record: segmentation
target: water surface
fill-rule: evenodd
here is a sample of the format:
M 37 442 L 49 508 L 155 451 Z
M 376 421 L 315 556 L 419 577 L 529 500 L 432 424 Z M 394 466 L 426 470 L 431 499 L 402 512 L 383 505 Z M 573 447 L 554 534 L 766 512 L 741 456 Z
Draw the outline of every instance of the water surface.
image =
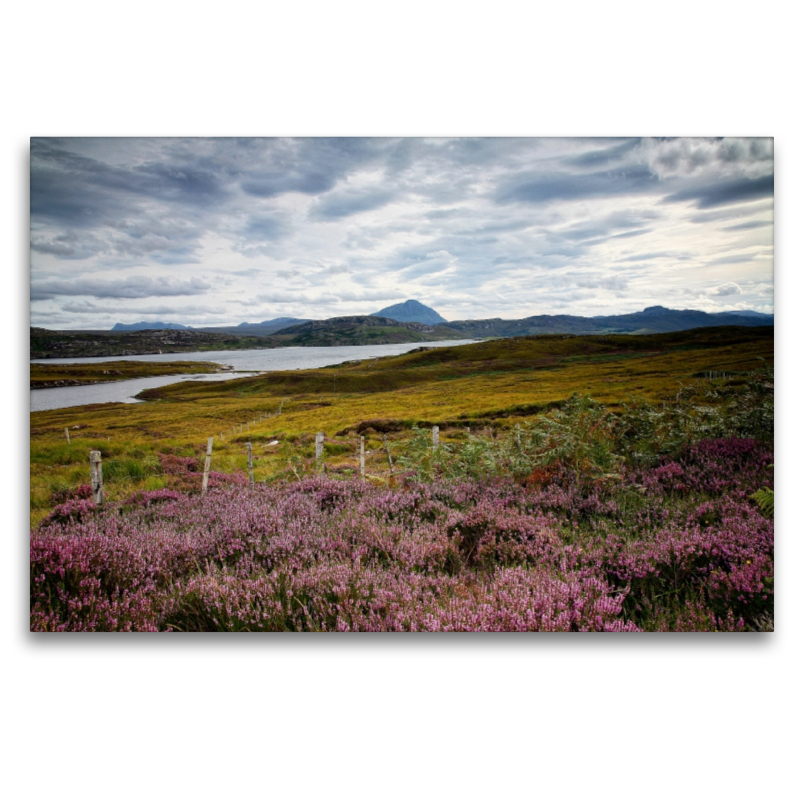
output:
M 339 364 L 343 362 L 404 354 L 419 347 L 446 347 L 474 343 L 471 339 L 463 340 L 377 345 L 327 347 L 293 347 L 264 350 L 216 351 L 125 356 L 109 356 L 85 358 L 41 359 L 30 362 L 43 364 L 100 363 L 111 361 L 143 361 L 156 362 L 179 361 L 206 361 L 233 367 L 235 371 L 254 371 L 261 372 L 281 370 L 310 369 Z M 183 375 L 140 378 L 110 383 L 30 390 L 30 411 L 51 410 L 94 403 L 137 402 L 135 395 L 145 389 L 158 387 L 186 380 L 224 380 L 243 376 L 232 372 L 206 375 Z
M 41 411 L 100 403 L 132 403 L 141 402 L 134 396 L 145 389 L 154 388 L 188 380 L 218 381 L 247 376 L 252 373 L 221 373 L 165 376 L 158 376 L 80 386 L 55 387 L 30 390 L 30 412 Z

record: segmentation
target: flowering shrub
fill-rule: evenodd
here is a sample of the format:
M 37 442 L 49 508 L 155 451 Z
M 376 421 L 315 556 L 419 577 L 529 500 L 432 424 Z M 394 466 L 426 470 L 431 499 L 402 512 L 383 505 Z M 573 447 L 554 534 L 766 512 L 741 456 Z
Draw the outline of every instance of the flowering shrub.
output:
M 130 496 L 124 503 L 127 506 L 150 506 L 154 504 L 172 500 L 177 500 L 181 497 L 180 493 L 174 490 L 166 489 L 158 489 L 160 490 L 144 491 L 138 492 Z
M 169 489 L 139 493 L 123 504 L 97 507 L 89 500 L 73 500 L 58 507 L 31 535 L 31 630 L 130 630 L 505 631 L 762 630 L 771 626 L 774 584 L 772 523 L 749 498 L 755 488 L 771 485 L 772 451 L 753 440 L 727 440 L 697 442 L 679 459 L 649 467 L 623 468 L 615 481 L 589 481 L 549 472 L 547 481 L 519 483 L 509 478 L 465 479 L 381 489 L 366 482 L 318 477 L 249 489 L 245 476 L 211 476 L 205 497 Z
M 92 498 L 92 490 L 90 484 L 80 484 L 77 487 L 57 490 L 51 493 L 51 500 L 55 505 L 60 505 L 72 500 L 88 499 Z
M 54 508 L 54 509 L 42 523 L 44 525 L 52 522 L 63 523 L 73 520 L 79 521 L 83 519 L 87 516 L 95 512 L 98 508 L 92 499 L 72 499 Z

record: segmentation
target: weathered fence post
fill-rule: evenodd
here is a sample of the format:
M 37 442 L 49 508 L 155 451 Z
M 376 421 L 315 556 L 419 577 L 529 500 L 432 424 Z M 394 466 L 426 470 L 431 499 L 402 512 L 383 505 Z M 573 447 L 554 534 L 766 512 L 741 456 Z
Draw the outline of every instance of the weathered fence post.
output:
M 315 453 L 317 472 L 321 471 L 325 433 L 317 433 L 315 439 Z
M 281 402 L 280 406 L 278 410 L 277 415 L 280 416 L 282 412 L 283 407 L 285 402 L 285 397 Z
M 390 471 L 390 476 L 393 476 L 393 464 L 389 447 L 386 435 L 383 433 L 383 441 L 389 465 Z
M 363 479 L 365 476 L 365 437 L 360 435 L 360 474 Z
M 434 425 L 432 428 L 432 443 L 435 448 L 439 443 L 439 426 Z
M 202 494 L 205 494 L 207 490 L 208 480 L 210 470 L 213 441 L 213 437 L 209 437 L 208 439 L 204 469 L 202 483 Z
M 69 429 L 67 428 L 65 428 L 65 433 L 68 444 L 70 443 L 70 438 Z
M 246 442 L 248 466 L 249 480 L 250 489 L 254 489 L 254 475 L 253 466 L 252 451 L 251 442 Z
M 90 453 L 90 463 L 91 483 L 94 502 L 98 505 L 102 504 L 104 500 L 102 470 L 101 452 L 93 449 Z

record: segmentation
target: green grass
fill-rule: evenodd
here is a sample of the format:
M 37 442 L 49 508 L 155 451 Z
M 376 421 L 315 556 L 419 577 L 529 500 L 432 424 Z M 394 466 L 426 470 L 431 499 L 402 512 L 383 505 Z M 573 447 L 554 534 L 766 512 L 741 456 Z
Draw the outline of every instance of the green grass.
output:
M 468 425 L 475 434 L 510 427 L 561 406 L 575 392 L 616 410 L 636 397 L 653 404 L 671 400 L 687 385 L 719 386 L 739 381 L 708 381 L 693 376 L 709 371 L 742 374 L 773 363 L 773 329 L 730 327 L 645 336 L 543 336 L 487 341 L 465 346 L 440 348 L 314 370 L 286 371 L 222 382 L 184 382 L 144 392 L 150 402 L 139 404 L 106 404 L 31 413 L 31 519 L 34 524 L 49 510 L 54 487 L 89 482 L 88 450 L 101 449 L 104 465 L 107 498 L 116 500 L 161 481 L 168 486 L 172 477 L 159 474 L 160 453 L 202 458 L 209 435 L 215 437 L 211 469 L 222 472 L 246 472 L 245 442 L 253 443 L 256 480 L 274 480 L 293 475 L 292 468 L 313 469 L 314 433 L 326 433 L 325 459 L 330 470 L 358 470 L 358 429 L 367 436 L 368 472 L 382 480 L 387 470 L 381 437 L 385 431 L 397 457 L 411 440 L 413 427 L 441 426 L 442 442 L 463 440 Z M 70 428 L 71 444 L 66 443 L 64 428 Z

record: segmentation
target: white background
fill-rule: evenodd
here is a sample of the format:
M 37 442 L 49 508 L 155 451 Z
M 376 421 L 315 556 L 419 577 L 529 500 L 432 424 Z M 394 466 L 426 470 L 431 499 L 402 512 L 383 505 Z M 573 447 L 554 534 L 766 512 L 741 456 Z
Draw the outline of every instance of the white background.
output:
M 2 786 L 13 798 L 178 797 L 454 797 L 735 798 L 795 796 L 798 704 L 797 527 L 789 507 L 797 493 L 792 454 L 797 443 L 792 401 L 797 278 L 798 158 L 796 27 L 785 4 L 766 2 L 575 3 L 445 2 L 168 3 L 123 4 L 90 2 L 14 4 L 4 11 L 2 47 L 3 320 L 13 353 L 13 374 L 7 378 L 4 441 L 13 445 L 2 460 L 4 507 L 10 511 L 2 536 Z M 28 633 L 27 541 L 28 143 L 30 135 L 715 135 L 776 136 L 776 299 L 779 399 L 776 633 L 771 635 L 258 637 L 48 636 Z

